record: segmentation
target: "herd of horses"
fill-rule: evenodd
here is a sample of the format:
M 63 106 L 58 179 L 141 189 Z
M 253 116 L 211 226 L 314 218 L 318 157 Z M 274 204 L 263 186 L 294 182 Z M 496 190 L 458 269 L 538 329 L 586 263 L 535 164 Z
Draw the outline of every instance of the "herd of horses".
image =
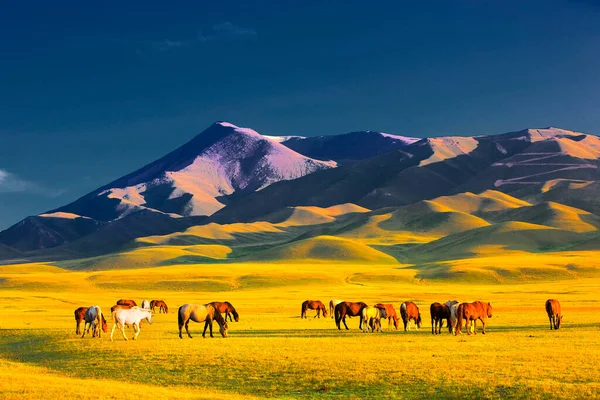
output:
M 449 333 L 456 335 L 462 333 L 463 325 L 467 330 L 467 334 L 477 334 L 477 320 L 482 322 L 482 333 L 485 334 L 487 319 L 492 317 L 492 305 L 488 302 L 477 301 L 460 303 L 456 299 L 443 303 L 435 302 L 430 305 L 430 310 L 432 334 L 440 334 L 445 320 Z M 393 321 L 395 330 L 399 330 L 399 319 L 393 304 L 378 303 L 373 306 L 369 306 L 363 302 L 351 302 L 332 299 L 329 303 L 329 313 L 334 320 L 339 331 L 342 323 L 348 331 L 345 317 L 359 317 L 359 328 L 366 332 L 382 332 L 381 320 L 388 319 L 388 330 Z M 404 327 L 404 331 L 410 330 L 412 321 L 417 329 L 422 326 L 422 317 L 418 307 L 414 302 L 408 301 L 402 303 L 399 308 L 400 314 Z M 562 313 L 560 303 L 554 299 L 548 299 L 545 304 L 545 309 L 550 321 L 550 329 L 559 329 L 562 321 Z M 324 304 L 319 300 L 307 300 L 302 303 L 301 318 L 305 318 L 309 309 L 316 310 L 315 318 L 322 316 L 327 317 L 328 313 Z
M 217 321 L 222 337 L 227 337 L 228 324 L 227 320 L 239 322 L 239 315 L 234 306 L 228 302 L 213 302 L 202 305 L 194 304 L 185 304 L 178 308 L 179 337 L 182 338 L 182 330 L 184 326 L 189 337 L 192 338 L 188 326 L 190 321 L 205 323 L 204 330 L 202 336 L 205 337 L 206 329 L 210 330 L 210 337 L 213 337 L 213 321 Z M 126 299 L 120 299 L 110 308 L 113 325 L 110 337 L 112 342 L 114 333 L 118 327 L 126 341 L 128 340 L 124 327 L 132 326 L 134 332 L 133 340 L 137 339 L 144 319 L 151 325 L 153 312 L 168 314 L 168 305 L 162 300 L 143 300 L 140 308 L 134 300 Z M 75 310 L 74 315 L 76 323 L 76 334 L 84 336 L 92 330 L 92 337 L 101 337 L 101 332 L 108 333 L 107 322 L 99 306 L 94 305 L 87 307 L 80 307 Z M 80 328 L 83 322 L 83 330 Z
M 301 305 L 301 318 L 307 318 L 307 310 L 316 310 L 315 317 L 334 318 L 337 328 L 341 331 L 341 323 L 348 330 L 346 317 L 359 317 L 359 328 L 365 332 L 383 332 L 380 320 L 388 319 L 388 330 L 392 324 L 397 331 L 401 318 L 406 332 L 411 330 L 411 321 L 418 330 L 422 325 L 422 317 L 418 306 L 412 301 L 403 302 L 399 307 L 400 319 L 393 304 L 380 303 L 370 306 L 363 302 L 351 302 L 332 299 L 329 303 L 329 312 L 324 303 L 319 300 L 306 300 Z M 477 321 L 482 321 L 482 334 L 486 334 L 487 319 L 492 317 L 492 305 L 488 302 L 476 301 L 462 303 L 454 300 L 443 303 L 435 302 L 430 305 L 432 334 L 441 334 L 445 320 L 449 333 L 456 335 L 462 333 L 463 325 L 469 335 L 477 333 Z M 204 323 L 203 338 L 209 328 L 210 337 L 213 337 L 213 322 L 218 322 L 220 335 L 224 338 L 228 336 L 228 320 L 239 322 L 239 314 L 230 302 L 212 302 L 203 305 L 195 304 L 184 304 L 178 308 L 178 322 L 179 338 L 183 338 L 182 331 L 184 326 L 189 338 L 192 338 L 189 329 L 189 321 Z M 125 327 L 130 326 L 134 329 L 133 340 L 137 339 L 144 319 L 151 325 L 153 312 L 168 313 L 168 305 L 162 300 L 143 300 L 139 308 L 134 300 L 120 299 L 110 308 L 113 325 L 110 337 L 112 342 L 114 332 L 118 328 L 126 341 Z M 107 322 L 99 305 L 88 306 L 75 309 L 76 333 L 83 337 L 92 330 L 92 337 L 101 337 L 101 331 L 108 333 Z M 549 318 L 551 331 L 559 329 L 563 318 L 560 304 L 556 299 L 548 299 L 545 304 L 545 310 Z M 83 321 L 83 330 L 80 328 Z

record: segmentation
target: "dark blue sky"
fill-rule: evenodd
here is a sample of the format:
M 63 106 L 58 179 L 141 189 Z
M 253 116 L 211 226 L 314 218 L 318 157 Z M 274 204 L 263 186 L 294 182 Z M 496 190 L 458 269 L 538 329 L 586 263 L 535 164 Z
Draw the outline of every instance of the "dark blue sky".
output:
M 23 1 L 3 3 L 0 19 L 0 230 L 25 217 L 62 205 L 161 156 L 190 139 L 216 120 L 225 120 L 272 135 L 321 135 L 368 129 L 415 136 L 464 135 L 497 133 L 529 127 L 557 126 L 600 134 L 600 6 L 594 0 L 498 0 L 380 1 L 204 1 L 174 2 L 158 1 L 80 2 Z

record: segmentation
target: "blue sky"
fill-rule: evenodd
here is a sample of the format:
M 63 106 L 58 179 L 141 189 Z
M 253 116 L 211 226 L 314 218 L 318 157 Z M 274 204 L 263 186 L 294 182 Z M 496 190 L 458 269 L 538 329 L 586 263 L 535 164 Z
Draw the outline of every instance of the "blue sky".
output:
M 322 135 L 369 129 L 414 136 L 465 135 L 497 133 L 529 127 L 556 126 L 600 134 L 600 7 L 596 1 L 448 0 L 415 2 L 291 1 L 98 2 L 46 2 L 28 1 L 4 3 L 0 21 L 0 230 L 25 217 L 62 205 L 161 156 L 190 139 L 216 120 L 225 120 L 271 135 Z

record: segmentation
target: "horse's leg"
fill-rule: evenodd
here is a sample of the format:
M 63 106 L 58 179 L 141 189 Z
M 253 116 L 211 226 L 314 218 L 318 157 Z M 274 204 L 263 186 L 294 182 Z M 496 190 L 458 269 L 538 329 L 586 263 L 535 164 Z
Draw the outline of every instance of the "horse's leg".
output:
M 549 316 L 550 326 L 550 330 L 553 330 L 554 319 L 554 315 L 553 314 Z
M 140 329 L 138 323 L 134 323 L 133 326 L 134 333 L 133 340 L 136 340 L 138 335 L 139 335 Z
M 186 331 L 189 337 L 189 338 L 193 338 L 192 337 L 189 331 L 189 321 L 190 320 L 186 321 L 185 326 Z
M 346 315 L 344 315 L 342 319 L 342 323 L 343 322 L 346 329 L 346 330 L 350 330 L 349 329 L 346 323 Z M 359 326 L 359 330 L 361 327 L 362 326 Z M 361 325 L 363 324 L 358 324 Z
M 81 337 L 83 338 L 85 336 L 87 324 L 88 324 L 87 321 L 84 322 L 83 333 Z
M 482 323 L 482 334 L 485 334 L 486 333 L 485 329 L 486 327 L 486 323 L 485 319 L 482 318 L 480 319 Z
M 125 333 L 125 329 L 124 324 L 119 323 L 120 326 L 119 327 L 123 336 L 126 341 L 128 341 L 128 339 Z
M 111 331 L 110 340 L 113 341 L 113 335 L 115 330 L 117 326 L 117 323 L 114 323 L 113 327 Z

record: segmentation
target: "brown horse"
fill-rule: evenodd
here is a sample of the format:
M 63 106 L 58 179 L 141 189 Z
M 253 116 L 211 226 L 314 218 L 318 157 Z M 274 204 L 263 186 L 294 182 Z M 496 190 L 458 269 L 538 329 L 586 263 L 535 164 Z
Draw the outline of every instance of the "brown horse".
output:
M 229 302 L 213 302 L 209 303 L 211 305 L 217 310 L 221 313 L 225 313 L 225 319 L 227 322 L 227 317 L 231 321 L 235 320 L 235 322 L 239 322 L 239 315 L 233 305 Z M 233 318 L 232 320 L 232 316 L 233 314 Z
M 183 304 L 178 311 L 178 315 L 179 337 L 182 338 L 182 329 L 184 325 L 189 338 L 192 338 L 188 326 L 190 320 L 197 322 L 205 322 L 204 330 L 202 336 L 205 337 L 207 328 L 210 327 L 210 336 L 213 337 L 212 326 L 213 320 L 217 321 L 220 328 L 220 332 L 223 338 L 227 337 L 228 323 L 223 318 L 219 311 L 209 304 L 204 305 L 190 304 Z
M 457 315 L 457 325 L 455 335 L 461 333 L 463 320 L 464 319 L 467 325 L 467 332 L 470 336 L 471 333 L 468 327 L 469 322 L 473 321 L 473 333 L 476 334 L 476 321 L 480 320 L 483 326 L 482 333 L 485 334 L 486 322 L 487 318 L 492 318 L 492 307 L 490 303 L 485 303 L 480 301 L 476 301 L 471 303 L 462 303 L 458 306 Z
M 412 319 L 415 323 L 417 329 L 421 327 L 422 323 L 422 318 L 418 306 L 413 302 L 403 302 L 400 307 L 400 311 L 404 326 L 404 330 L 407 331 L 407 326 L 410 331 L 410 322 Z
M 327 311 L 325 305 L 319 300 L 307 300 L 302 303 L 301 312 L 301 318 L 307 318 L 306 314 L 308 309 L 315 310 L 316 310 L 316 315 L 314 316 L 320 318 L 321 311 L 323 313 L 323 317 L 326 318 L 327 316 Z
M 339 331 L 341 329 L 340 324 L 342 321 L 347 331 L 349 329 L 346 323 L 346 316 L 352 317 L 357 316 L 361 317 L 359 320 L 359 329 L 362 329 L 362 310 L 368 306 L 363 302 L 341 302 L 335 306 L 335 321 Z
M 166 303 L 162 300 L 152 300 L 150 303 L 150 307 L 152 311 L 155 311 L 155 308 L 159 307 L 159 313 L 161 312 L 168 313 L 168 307 Z
M 76 323 L 76 334 L 79 335 L 81 334 L 81 329 L 80 324 L 84 321 L 86 310 L 87 312 L 88 307 L 79 307 L 74 311 L 74 315 Z
M 436 302 L 431 304 L 430 309 L 431 320 L 432 328 L 432 334 L 441 334 L 441 330 L 443 326 L 443 321 L 446 320 L 450 332 L 451 334 L 452 330 L 450 309 L 447 304 L 443 304 Z
M 388 319 L 388 330 L 393 319 L 393 323 L 396 330 L 398 330 L 399 326 L 399 319 L 395 309 L 392 304 L 387 304 L 379 303 L 374 306 L 380 310 L 381 314 L 381 319 Z
M 116 304 L 119 305 L 123 305 L 131 307 L 137 306 L 137 303 L 133 300 L 123 299 L 119 299 Z
M 132 308 L 132 306 L 124 305 L 115 305 L 110 308 L 111 314 L 115 312 L 116 310 L 123 309 L 128 309 Z
M 563 316 L 561 310 L 561 306 L 558 300 L 552 299 L 548 299 L 545 304 L 545 309 L 547 313 L 550 323 L 550 329 L 558 330 L 560 328 Z

